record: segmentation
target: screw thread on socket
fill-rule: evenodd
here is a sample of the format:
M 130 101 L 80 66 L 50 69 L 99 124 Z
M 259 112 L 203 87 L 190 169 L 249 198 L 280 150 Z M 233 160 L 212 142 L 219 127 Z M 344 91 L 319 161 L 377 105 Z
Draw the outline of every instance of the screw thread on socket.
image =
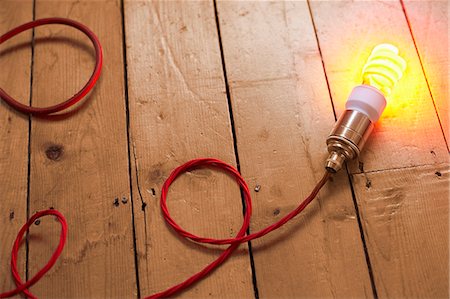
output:
M 331 173 L 335 173 L 339 171 L 342 167 L 344 162 L 345 162 L 346 158 L 345 156 L 335 151 L 334 151 L 330 153 L 326 161 L 326 163 L 325 167 L 327 171 Z

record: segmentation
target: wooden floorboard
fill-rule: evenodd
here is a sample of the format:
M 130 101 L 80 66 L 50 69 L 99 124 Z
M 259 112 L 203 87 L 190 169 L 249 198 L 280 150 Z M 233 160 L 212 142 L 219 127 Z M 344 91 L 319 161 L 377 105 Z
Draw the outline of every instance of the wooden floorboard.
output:
M 446 137 L 447 145 L 450 145 L 449 126 L 449 82 L 448 77 L 449 63 L 449 57 L 448 48 L 449 44 L 448 1 L 404 1 L 404 7 L 409 23 L 411 31 L 414 37 L 417 48 L 426 77 L 428 85 L 436 107 L 440 120 L 443 132 Z
M 0 251 L 0 292 L 11 289 L 14 285 L 9 269 L 10 259 L 10 250 L 16 234 L 27 218 L 28 148 L 29 118 L 14 111 L 2 101 L 0 101 L 0 192 L 1 196 L 0 203 L 0 238 L 1 242 Z M 29 31 L 2 45 L 0 49 L 0 77 L 1 87 L 12 96 L 23 103 L 29 103 L 30 93 L 30 77 L 32 32 Z M 1 2 L 0 9 L 0 35 L 5 32 L 33 18 L 33 4 L 31 0 L 18 3 L 11 0 Z M 20 274 L 25 278 L 25 245 L 19 257 L 19 263 Z
M 307 3 L 303 2 L 276 3 L 262 2 L 218 2 L 218 9 L 224 53 L 233 108 L 241 170 L 253 191 L 254 209 L 251 231 L 255 232 L 278 220 L 292 210 L 307 195 L 324 172 L 323 163 L 326 156 L 325 140 L 335 120 Z M 320 195 L 307 211 L 277 231 L 259 240 L 253 241 L 253 250 L 258 290 L 261 298 L 332 297 L 372 297 L 370 280 L 347 176 L 338 176 Z M 259 192 L 253 190 L 257 185 Z M 339 192 L 332 191 L 339 187 Z
M 59 1 L 37 0 L 36 5 L 36 18 L 54 16 L 69 17 L 85 24 L 94 31 L 102 42 L 104 53 L 104 68 L 99 83 L 89 96 L 85 106 L 72 117 L 55 121 L 32 118 L 31 138 L 30 212 L 54 207 L 66 216 L 69 227 L 69 234 L 66 247 L 58 263 L 32 290 L 37 296 L 49 298 L 84 298 L 88 297 L 121 298 L 136 295 L 136 278 L 135 273 L 128 165 L 122 43 L 120 1 Z M 36 106 L 46 106 L 71 96 L 83 86 L 93 70 L 95 58 L 91 43 L 85 36 L 71 28 L 59 26 L 47 26 L 36 30 L 36 40 L 46 37 L 54 37 L 56 42 L 36 42 L 34 55 L 33 90 L 32 104 Z M 59 227 L 52 218 L 41 219 L 30 243 L 29 272 L 34 274 L 48 259 L 59 238 Z M 120 205 L 114 204 L 117 197 Z
M 182 298 L 449 298 L 448 244 L 449 240 L 448 71 L 448 3 L 444 1 L 262 1 L 40 0 L 1 0 L 0 5 L 0 34 L 31 19 L 54 16 L 67 17 L 84 23 L 99 36 L 106 56 L 100 81 L 76 114 L 47 120 L 25 116 L 0 103 L 0 293 L 14 287 L 9 269 L 10 249 L 19 228 L 36 211 L 52 207 L 61 211 L 69 221 L 68 243 L 55 267 L 30 290 L 41 298 L 132 298 L 148 296 L 185 280 L 216 258 L 224 247 L 202 246 L 178 237 L 162 219 L 159 204 L 161 186 L 173 168 L 195 157 L 217 157 L 239 168 L 251 188 L 254 210 L 250 228 L 252 232 L 271 224 L 291 210 L 308 194 L 323 172 L 326 149 L 325 140 L 353 87 L 361 82 L 361 69 L 373 46 L 386 41 L 397 45 L 409 68 L 389 99 L 387 108 L 360 157 L 332 179 L 307 210 L 273 234 L 240 246 L 232 258 L 201 282 L 180 294 Z M 0 47 L 0 86 L 22 102 L 44 107 L 70 97 L 84 85 L 94 66 L 93 48 L 88 39 L 71 28 L 54 25 L 36 29 L 36 46 L 31 48 L 32 30 L 18 36 Z M 188 172 L 175 182 L 168 195 L 168 206 L 176 221 L 188 231 L 208 237 L 233 237 L 242 223 L 242 197 L 234 180 L 220 172 L 205 169 Z M 30 229 L 28 260 L 25 243 L 19 257 L 20 274 L 31 276 L 47 261 L 58 241 L 59 225 L 51 218 L 43 218 Z
M 448 298 L 449 294 L 448 250 L 449 234 L 449 164 L 436 165 L 392 170 L 366 174 L 359 174 L 354 176 L 355 190 L 363 225 L 379 298 Z M 367 179 L 371 182 L 370 188 L 366 187 Z
M 220 251 L 203 247 L 181 239 L 167 226 L 161 216 L 159 198 L 162 185 L 173 168 L 196 157 L 216 157 L 232 164 L 236 164 L 219 44 L 215 21 L 213 2 L 191 2 L 181 6 L 176 2 L 125 1 L 125 11 L 130 112 L 130 145 L 132 153 L 134 208 L 141 294 L 149 295 L 181 282 L 200 270 L 219 255 Z M 206 169 L 190 173 L 177 180 L 169 193 L 168 204 L 169 208 L 180 225 L 189 231 L 208 237 L 232 237 L 238 232 L 242 221 L 242 207 L 239 189 L 233 179 L 221 173 Z M 181 297 L 203 298 L 207 297 L 250 298 L 253 293 L 251 268 L 246 245 L 241 250 L 205 281 L 182 293 Z
M 340 114 L 351 87 L 359 80 L 360 69 L 371 49 L 368 45 L 389 42 L 397 45 L 408 63 L 408 67 L 402 79 L 388 99 L 388 107 L 375 129 L 358 163 L 349 164 L 351 173 L 367 172 L 353 176 L 353 186 L 359 208 L 361 221 L 374 280 L 375 291 L 380 298 L 418 297 L 443 298 L 448 296 L 448 178 L 445 174 L 449 166 L 447 147 L 414 43 L 401 4 L 387 1 L 372 2 L 322 2 L 312 1 L 311 5 L 331 93 L 336 111 Z M 364 23 L 373 25 L 361 26 L 360 19 L 353 17 L 364 15 Z M 430 207 L 429 197 L 436 200 Z M 430 274 L 435 267 L 437 272 Z M 439 179 L 439 188 L 435 183 Z
M 342 113 L 346 99 L 354 86 L 361 83 L 361 70 L 373 47 L 378 44 L 386 42 L 396 45 L 406 60 L 408 65 L 403 77 L 388 98 L 388 104 L 381 119 L 377 123 L 360 158 L 364 165 L 364 171 L 371 171 L 438 163 L 448 161 L 448 153 L 446 145 L 415 47 L 400 2 L 384 1 L 366 1 L 358 2 L 340 1 L 336 2 L 328 1 L 311 1 L 312 10 L 334 105 L 338 116 Z M 356 162 L 350 164 L 352 172 L 359 172 L 359 166 Z M 355 16 L 363 16 L 364 20 L 361 24 L 361 18 Z

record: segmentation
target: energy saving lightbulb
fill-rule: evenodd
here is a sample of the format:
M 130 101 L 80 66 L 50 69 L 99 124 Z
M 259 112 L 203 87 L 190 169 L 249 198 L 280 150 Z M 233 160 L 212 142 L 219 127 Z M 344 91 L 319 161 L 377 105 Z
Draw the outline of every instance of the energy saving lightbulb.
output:
M 399 56 L 399 51 L 395 46 L 388 44 L 380 44 L 373 49 L 362 71 L 362 84 L 354 88 L 349 96 L 345 106 L 346 110 L 341 116 L 335 125 L 327 140 L 327 144 L 329 155 L 325 166 L 328 171 L 334 173 L 340 170 L 346 160 L 354 159 L 358 156 L 373 128 L 375 122 L 379 119 L 385 108 L 387 103 L 386 98 L 391 92 L 393 88 L 401 77 L 406 67 L 406 63 L 404 59 Z

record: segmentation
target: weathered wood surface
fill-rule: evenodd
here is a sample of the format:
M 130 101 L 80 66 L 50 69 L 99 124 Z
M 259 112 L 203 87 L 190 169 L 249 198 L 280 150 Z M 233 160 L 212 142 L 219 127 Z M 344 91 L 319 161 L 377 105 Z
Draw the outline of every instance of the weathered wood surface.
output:
M 218 6 L 225 60 L 233 107 L 238 149 L 241 160 L 241 170 L 251 187 L 260 186 L 260 192 L 253 191 L 254 209 L 251 231 L 257 231 L 276 221 L 296 207 L 301 200 L 307 195 L 324 172 L 323 163 L 326 154 L 325 139 L 335 121 L 307 2 L 220 2 Z M 368 272 L 348 180 L 346 176 L 338 176 L 320 195 L 318 201 L 313 203 L 304 213 L 274 233 L 254 242 L 253 250 L 259 294 L 262 298 L 333 297 L 372 297 L 372 292 Z
M 405 0 L 404 5 L 415 40 L 433 98 L 440 117 L 442 128 L 447 140 L 447 145 L 450 145 L 449 126 L 449 53 L 449 24 L 448 19 L 449 5 L 448 1 L 415 1 Z
M 430 164 L 448 161 L 448 152 L 435 110 L 402 8 L 399 2 L 385 1 L 362 1 L 358 2 L 342 1 L 335 2 L 329 1 L 312 1 L 311 6 L 321 50 L 334 105 L 338 115 L 343 111 L 345 102 L 352 88 L 361 82 L 361 70 L 373 47 L 377 44 L 387 42 L 398 46 L 408 65 L 403 77 L 388 99 L 388 106 L 367 143 L 366 147 L 360 158 L 364 165 L 365 171 L 376 171 L 388 169 Z M 358 172 L 358 163 L 351 163 L 351 172 Z
M 328 80 L 334 104 L 338 113 L 342 111 L 346 97 L 353 85 L 359 80 L 360 70 L 372 46 L 382 42 L 389 42 L 397 45 L 408 63 L 408 68 L 400 82 L 391 95 L 385 112 L 370 139 L 360 159 L 364 164 L 351 163 L 350 172 L 369 172 L 355 176 L 354 188 L 361 215 L 362 226 L 367 242 L 368 257 L 371 262 L 376 292 L 380 298 L 394 297 L 448 297 L 448 175 L 437 178 L 434 173 L 440 162 L 447 162 L 441 168 L 448 169 L 448 152 L 436 112 L 403 10 L 401 3 L 385 1 L 375 2 L 320 2 L 312 1 L 311 5 Z M 436 179 L 440 179 L 439 189 L 432 184 Z M 364 26 L 361 26 L 361 19 L 353 16 L 364 16 Z M 428 196 L 437 200 L 430 206 Z M 438 267 L 435 273 L 431 274 L 434 265 Z M 438 229 L 435 234 L 429 234 L 434 228 Z M 401 187 L 394 185 L 401 181 Z
M 124 298 L 136 294 L 136 277 L 135 273 L 128 164 L 122 45 L 120 1 L 55 1 L 37 0 L 36 5 L 36 18 L 54 16 L 69 17 L 85 24 L 97 34 L 102 43 L 104 51 L 104 69 L 99 83 L 89 96 L 85 106 L 73 116 L 59 121 L 32 119 L 31 141 L 30 212 L 54 207 L 66 216 L 69 226 L 69 233 L 66 247 L 58 263 L 32 290 L 40 297 L 53 298 Z M 47 42 L 37 42 L 35 47 L 32 103 L 36 106 L 46 106 L 69 97 L 84 85 L 94 67 L 94 51 L 88 38 L 71 28 L 55 25 L 36 29 L 36 39 L 52 37 L 57 41 Z M 29 272 L 34 273 L 45 263 L 59 240 L 59 227 L 52 218 L 44 218 L 34 230 L 33 239 L 30 243 Z M 119 199 L 119 207 L 114 204 L 115 198 Z M 121 203 L 124 197 L 128 203 Z
M 165 289 L 188 278 L 214 259 L 221 251 L 205 248 L 180 239 L 165 223 L 161 216 L 159 205 L 159 197 L 162 184 L 173 168 L 196 157 L 216 157 L 235 165 L 235 158 L 219 44 L 215 21 L 213 4 L 209 2 L 190 2 L 184 6 L 174 2 L 126 1 L 125 6 L 130 114 L 130 142 L 132 161 L 134 209 L 141 295 L 148 295 Z M 178 223 L 188 230 L 203 236 L 218 237 L 230 237 L 236 234 L 242 223 L 242 205 L 239 189 L 233 179 L 212 170 L 198 170 L 183 176 L 173 186 L 169 194 L 168 205 Z M 251 268 L 246 246 L 242 246 L 242 250 L 204 281 L 185 292 L 180 296 L 201 298 L 212 297 L 246 298 L 251 297 L 253 293 Z
M 362 164 L 350 163 L 348 173 L 337 174 L 308 209 L 280 230 L 253 243 L 253 268 L 247 244 L 241 246 L 236 255 L 211 275 L 179 296 L 187 298 L 223 297 L 250 298 L 256 294 L 263 298 L 296 297 L 346 298 L 351 297 L 448 297 L 448 199 L 449 195 L 448 150 L 443 134 L 448 134 L 448 24 L 446 1 L 404 1 L 407 20 L 400 1 L 318 1 L 266 2 L 111 0 L 35 0 L 35 18 L 52 16 L 69 17 L 88 25 L 100 38 L 106 55 L 101 80 L 76 115 L 56 121 L 32 119 L 30 133 L 28 117 L 10 110 L 4 103 L 0 103 L 0 224 L 0 266 L 0 292 L 13 287 L 9 271 L 10 248 L 20 226 L 34 211 L 54 207 L 67 215 L 70 237 L 60 260 L 43 280 L 32 289 L 40 298 L 133 298 L 152 294 L 180 282 L 210 263 L 224 249 L 201 246 L 181 239 L 163 222 L 159 206 L 160 189 L 171 169 L 195 157 L 216 157 L 236 166 L 238 157 L 241 169 L 252 190 L 254 205 L 251 232 L 270 224 L 296 206 L 320 177 L 326 152 L 325 140 L 352 87 L 360 82 L 360 71 L 373 46 L 382 42 L 395 43 L 408 63 L 408 70 L 390 98 L 389 105 L 360 158 Z M 89 40 L 74 30 L 59 25 L 37 29 L 33 73 L 30 46 L 9 52 L 10 47 L 31 40 L 31 30 L 0 47 L 0 86 L 27 104 L 30 97 L 30 78 L 33 74 L 32 103 L 37 106 L 49 105 L 71 96 L 86 82 L 94 66 L 93 51 Z M 208 169 L 189 172 L 178 180 L 169 193 L 169 208 L 181 226 L 197 234 L 214 237 L 234 236 L 242 223 L 241 195 L 233 179 Z M 45 263 L 56 245 L 60 227 L 50 218 L 45 218 L 31 230 L 28 270 L 30 276 Z M 33 18 L 33 0 L 8 0 L 0 2 L 0 33 Z M 25 274 L 25 245 L 20 261 Z
M 354 176 L 354 180 L 356 196 L 360 210 L 377 291 L 380 298 L 449 298 L 448 246 L 449 242 L 449 169 L 448 164 L 436 165 L 402 169 L 370 173 L 366 176 L 359 174 Z M 366 187 L 367 178 L 371 183 L 371 188 Z
M 28 117 L 17 113 L 0 100 L 0 228 L 0 292 L 11 289 L 15 286 L 10 273 L 10 249 L 17 233 L 27 218 L 27 184 L 28 162 Z M 1 45 L 0 50 L 0 86 L 12 96 L 23 103 L 28 103 L 30 96 L 30 80 L 31 48 L 32 32 L 29 31 Z M 12 0 L 2 1 L 0 8 L 0 33 L 6 32 L 19 25 L 32 19 L 32 1 L 22 1 L 18 3 Z M 25 276 L 25 249 L 19 256 L 19 270 L 23 277 Z

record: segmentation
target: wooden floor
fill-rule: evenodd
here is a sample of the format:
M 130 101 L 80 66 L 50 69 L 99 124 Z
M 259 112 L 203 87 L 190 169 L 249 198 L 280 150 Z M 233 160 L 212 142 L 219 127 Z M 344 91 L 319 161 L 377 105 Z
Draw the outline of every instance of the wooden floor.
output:
M 196 157 L 215 157 L 238 166 L 251 187 L 254 205 L 251 232 L 267 226 L 293 209 L 312 188 L 322 174 L 326 151 L 325 140 L 352 87 L 360 82 L 360 71 L 373 46 L 386 41 L 397 45 L 408 63 L 407 71 L 390 98 L 389 105 L 359 160 L 335 176 L 306 211 L 276 232 L 239 248 L 236 254 L 209 277 L 180 295 L 187 298 L 374 298 L 449 298 L 449 188 L 448 1 L 375 1 L 243 2 L 214 1 L 192 2 L 116 0 L 0 0 L 0 34 L 29 20 L 53 16 L 68 17 L 88 25 L 99 37 L 104 47 L 105 63 L 101 79 L 80 111 L 71 117 L 52 121 L 26 117 L 0 103 L 0 292 L 14 288 L 9 267 L 10 249 L 20 227 L 33 212 L 51 207 L 59 210 L 69 219 L 68 245 L 54 268 L 30 290 L 40 298 L 130 298 L 147 296 L 184 280 L 215 258 L 221 250 L 197 245 L 179 238 L 164 222 L 159 207 L 160 189 L 172 168 Z M 93 52 L 89 40 L 74 30 L 61 26 L 48 26 L 24 33 L 0 47 L 0 84 L 9 94 L 35 106 L 45 106 L 73 95 L 86 82 L 94 65 Z M 232 178 L 210 170 L 197 170 L 181 177 L 169 192 L 169 208 L 178 222 L 189 231 L 212 237 L 234 236 L 242 223 L 242 205 L 240 192 Z M 27 243 L 21 248 L 20 267 L 22 276 L 30 277 L 48 260 L 58 240 L 60 226 L 50 217 L 33 226 Z

